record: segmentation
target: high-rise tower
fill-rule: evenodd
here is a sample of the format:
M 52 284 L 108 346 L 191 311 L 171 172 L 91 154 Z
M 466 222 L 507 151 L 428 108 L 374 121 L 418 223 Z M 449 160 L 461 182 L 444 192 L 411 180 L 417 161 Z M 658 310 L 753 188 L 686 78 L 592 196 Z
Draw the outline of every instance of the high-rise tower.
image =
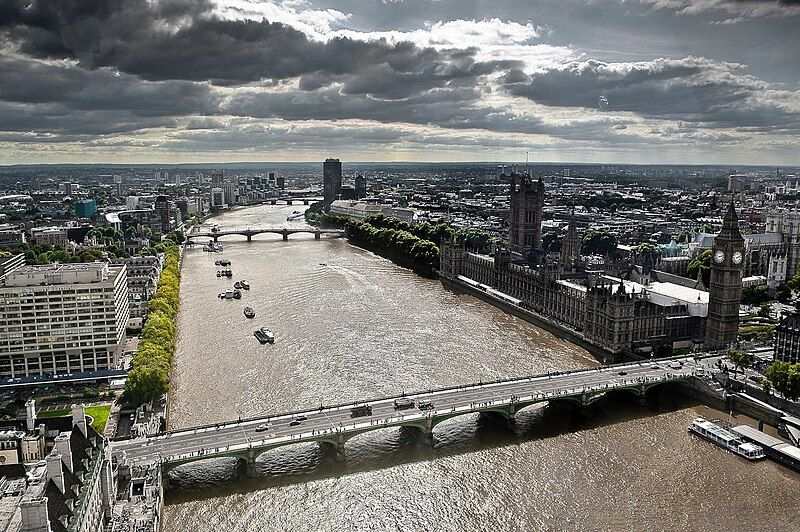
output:
M 580 260 L 580 255 L 581 241 L 577 231 L 577 226 L 575 218 L 574 207 L 573 207 L 567 232 L 562 243 L 561 254 L 561 265 L 564 271 L 575 271 L 578 267 Z
M 337 159 L 328 158 L 323 162 L 323 185 L 324 207 L 324 212 L 328 213 L 332 202 L 337 199 L 341 192 L 342 180 L 342 167 L 341 162 Z
M 541 238 L 542 216 L 544 201 L 544 186 L 541 176 L 535 184 L 528 174 L 520 176 L 512 172 L 511 177 L 511 186 L 509 220 L 510 224 L 509 241 L 509 249 L 527 256 L 534 251 L 541 250 Z
M 723 221 L 722 229 L 715 239 L 712 250 L 711 269 L 709 288 L 709 303 L 705 334 L 705 348 L 709 350 L 724 349 L 737 341 L 739 321 L 739 309 L 742 291 L 742 273 L 744 253 L 744 240 L 740 232 L 737 214 L 732 199 Z

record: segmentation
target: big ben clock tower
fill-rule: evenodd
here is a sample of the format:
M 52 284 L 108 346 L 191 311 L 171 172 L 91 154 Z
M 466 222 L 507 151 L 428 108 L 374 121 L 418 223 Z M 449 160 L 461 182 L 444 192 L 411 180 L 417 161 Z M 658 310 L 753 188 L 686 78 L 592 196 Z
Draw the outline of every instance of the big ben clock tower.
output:
M 739 229 L 738 219 L 732 199 L 723 221 L 722 229 L 715 239 L 712 250 L 708 313 L 706 323 L 704 348 L 708 350 L 717 350 L 726 348 L 737 341 L 739 321 L 739 309 L 742 291 L 742 273 L 744 253 L 744 240 Z

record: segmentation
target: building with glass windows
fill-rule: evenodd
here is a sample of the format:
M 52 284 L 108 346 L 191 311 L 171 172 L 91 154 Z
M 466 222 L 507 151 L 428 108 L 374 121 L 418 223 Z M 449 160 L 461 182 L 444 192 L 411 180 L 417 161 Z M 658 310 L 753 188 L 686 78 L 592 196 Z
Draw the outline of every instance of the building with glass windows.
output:
M 125 338 L 125 329 L 129 316 L 127 273 L 125 265 L 110 265 L 104 262 L 70 264 L 28 265 L 17 268 L 0 280 L 0 378 L 15 378 L 46 374 L 55 375 L 117 368 Z

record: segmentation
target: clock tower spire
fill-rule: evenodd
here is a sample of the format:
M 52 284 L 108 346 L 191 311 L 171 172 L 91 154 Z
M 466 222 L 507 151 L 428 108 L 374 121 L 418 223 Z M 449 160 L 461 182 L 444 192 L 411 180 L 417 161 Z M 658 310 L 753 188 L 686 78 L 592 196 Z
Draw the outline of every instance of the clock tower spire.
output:
M 705 333 L 705 349 L 710 350 L 724 349 L 737 341 L 739 321 L 739 309 L 742 291 L 742 273 L 744 253 L 744 240 L 740 232 L 738 220 L 732 196 L 729 207 L 723 220 L 722 229 L 715 239 L 712 250 L 711 271 L 709 287 L 709 302 Z

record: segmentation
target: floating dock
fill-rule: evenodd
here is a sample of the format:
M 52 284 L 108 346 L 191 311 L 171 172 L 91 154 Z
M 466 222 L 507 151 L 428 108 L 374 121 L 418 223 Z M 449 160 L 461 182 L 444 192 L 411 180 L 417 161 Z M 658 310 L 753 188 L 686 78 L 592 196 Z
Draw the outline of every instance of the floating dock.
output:
M 800 448 L 791 445 L 779 439 L 764 433 L 752 427 L 744 425 L 738 425 L 730 428 L 731 431 L 745 439 L 761 446 L 767 456 L 777 462 L 800 473 Z

